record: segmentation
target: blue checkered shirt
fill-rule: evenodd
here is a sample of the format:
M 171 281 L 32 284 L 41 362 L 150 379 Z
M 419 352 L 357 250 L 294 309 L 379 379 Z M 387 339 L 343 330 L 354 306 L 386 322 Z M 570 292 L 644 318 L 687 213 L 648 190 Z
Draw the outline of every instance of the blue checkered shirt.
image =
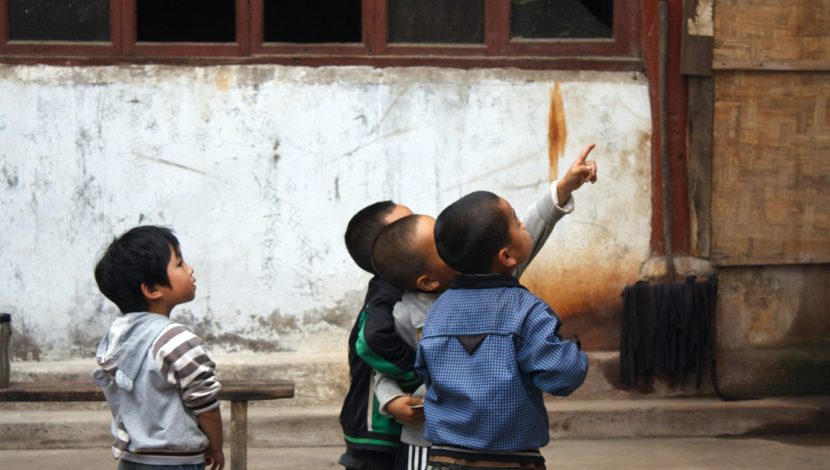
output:
M 549 425 L 542 392 L 563 396 L 568 395 L 583 383 L 588 367 L 588 358 L 575 342 L 562 340 L 559 334 L 560 320 L 549 306 L 528 291 L 512 276 L 494 274 L 479 276 L 459 276 L 445 293 L 440 296 L 429 312 L 418 349 L 416 367 L 428 387 L 425 403 L 425 438 L 437 445 L 447 445 L 492 452 L 513 452 L 539 449 L 549 442 Z

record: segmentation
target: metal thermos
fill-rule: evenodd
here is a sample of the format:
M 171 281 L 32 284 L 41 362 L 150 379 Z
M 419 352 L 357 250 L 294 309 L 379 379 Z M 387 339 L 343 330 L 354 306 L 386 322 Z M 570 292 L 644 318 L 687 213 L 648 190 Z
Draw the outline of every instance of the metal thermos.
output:
M 6 313 L 0 313 L 0 388 L 8 387 L 10 379 L 10 357 L 11 323 L 11 315 Z

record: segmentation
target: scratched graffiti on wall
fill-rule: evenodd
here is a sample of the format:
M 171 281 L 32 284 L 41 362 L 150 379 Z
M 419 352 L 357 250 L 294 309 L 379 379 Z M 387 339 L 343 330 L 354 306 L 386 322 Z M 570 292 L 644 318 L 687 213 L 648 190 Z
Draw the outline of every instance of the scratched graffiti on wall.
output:
M 81 331 L 101 328 L 96 316 L 111 316 L 115 310 L 97 291 L 91 273 L 97 254 L 112 237 L 139 223 L 173 226 L 198 280 L 197 299 L 173 312 L 200 325 L 227 350 L 304 348 L 304 339 L 326 328 L 344 336 L 362 299 L 368 277 L 351 262 L 343 246 L 342 233 L 351 214 L 368 203 L 388 199 L 401 200 L 418 212 L 434 215 L 459 196 L 476 189 L 488 189 L 506 197 L 517 207 L 527 207 L 588 141 L 601 140 L 601 183 L 579 195 L 576 212 L 564 221 L 537 261 L 535 280 L 590 264 L 596 272 L 617 273 L 636 268 L 648 254 L 650 165 L 641 136 L 651 132 L 647 88 L 639 74 L 607 72 L 585 75 L 556 71 L 480 70 L 251 66 L 186 67 L 152 66 L 84 68 L 0 65 L 0 93 L 5 99 L 0 115 L 0 209 L 10 226 L 0 235 L 0 280 L 20 291 L 19 297 L 0 299 L 0 309 L 26 317 L 28 337 L 43 348 L 42 356 L 68 354 L 71 337 L 87 342 Z M 552 93 L 563 126 L 554 161 L 548 159 Z M 550 299 L 560 293 L 540 287 L 539 292 Z M 606 309 L 602 299 L 583 308 Z M 342 349 L 342 342 L 319 346 Z M 87 327 L 72 329 L 77 318 Z

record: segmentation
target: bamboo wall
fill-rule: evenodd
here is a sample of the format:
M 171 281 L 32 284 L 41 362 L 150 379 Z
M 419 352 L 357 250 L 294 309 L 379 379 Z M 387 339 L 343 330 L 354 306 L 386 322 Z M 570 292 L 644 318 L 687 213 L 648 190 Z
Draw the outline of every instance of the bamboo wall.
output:
M 712 154 L 711 258 L 720 266 L 739 265 L 818 263 L 830 263 L 830 83 L 830 0 L 717 0 L 714 5 L 714 113 Z

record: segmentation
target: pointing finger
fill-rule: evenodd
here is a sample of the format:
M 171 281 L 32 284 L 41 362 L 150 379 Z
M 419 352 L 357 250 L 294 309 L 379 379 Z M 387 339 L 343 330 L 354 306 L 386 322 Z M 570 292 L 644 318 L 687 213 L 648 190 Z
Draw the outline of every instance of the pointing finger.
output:
M 594 148 L 596 145 L 592 143 L 585 147 L 585 148 L 579 156 L 577 160 L 580 164 L 584 164 L 588 156 Z

